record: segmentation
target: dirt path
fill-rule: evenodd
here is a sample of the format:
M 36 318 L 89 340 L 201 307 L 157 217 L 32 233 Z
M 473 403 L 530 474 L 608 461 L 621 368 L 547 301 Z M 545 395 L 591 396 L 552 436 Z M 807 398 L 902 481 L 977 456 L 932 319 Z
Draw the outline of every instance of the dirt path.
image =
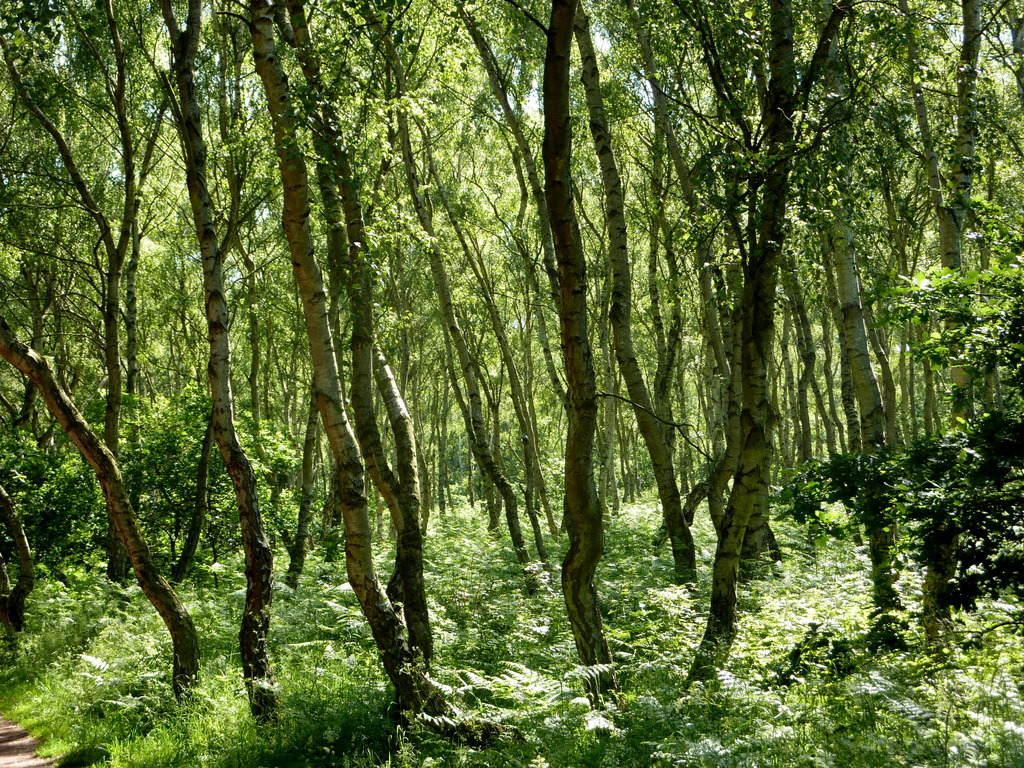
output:
M 54 763 L 35 756 L 35 752 L 38 742 L 30 737 L 28 733 L 15 723 L 0 717 L 0 768 L 54 768 Z

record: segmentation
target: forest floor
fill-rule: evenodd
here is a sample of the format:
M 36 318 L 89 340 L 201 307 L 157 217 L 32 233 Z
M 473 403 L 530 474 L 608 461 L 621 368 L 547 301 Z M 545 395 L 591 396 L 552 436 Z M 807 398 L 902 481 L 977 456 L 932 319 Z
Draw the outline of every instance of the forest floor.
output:
M 54 763 L 36 756 L 38 741 L 32 738 L 25 730 L 15 723 L 0 717 L 0 768 L 53 768 Z
M 773 525 L 786 558 L 741 583 L 739 631 L 728 662 L 712 682 L 688 685 L 687 670 L 706 622 L 715 536 L 706 514 L 694 524 L 700 567 L 697 584 L 673 585 L 670 554 L 650 547 L 662 517 L 655 501 L 625 506 L 612 521 L 598 579 L 606 630 L 623 692 L 621 701 L 595 706 L 583 694 L 590 668 L 579 667 L 556 573 L 541 589 L 529 591 L 507 538 L 486 533 L 486 515 L 463 504 L 434 519 L 424 548 L 437 653 L 433 675 L 468 718 L 507 724 L 523 734 L 524 740 L 483 749 L 447 742 L 420 725 L 398 732 L 389 716 L 392 694 L 365 620 L 335 554 L 325 544 L 310 554 L 298 590 L 277 582 L 270 640 L 282 709 L 280 724 L 260 727 L 250 717 L 238 659 L 238 623 L 244 607 L 245 581 L 240 556 L 228 553 L 220 563 L 200 562 L 180 592 L 202 633 L 204 661 L 199 686 L 187 702 L 174 702 L 168 675 L 171 647 L 165 628 L 137 586 L 121 588 L 108 583 L 103 563 L 64 564 L 61 580 L 48 575 L 44 563 L 16 646 L 0 647 L 0 709 L 45 738 L 39 752 L 62 765 L 128 768 L 770 768 L 1024 768 L 1024 635 L 1018 631 L 1022 607 L 1015 596 L 980 600 L 976 611 L 957 615 L 945 653 L 928 652 L 919 626 L 921 569 L 904 554 L 898 587 L 906 612 L 891 649 L 872 642 L 870 561 L 866 548 L 842 539 L 810 544 L 806 531 L 781 518 Z M 392 542 L 384 534 L 377 540 L 382 573 L 393 563 Z M 557 564 L 565 537 L 550 542 Z M 0 762 L 0 768 L 48 764 Z

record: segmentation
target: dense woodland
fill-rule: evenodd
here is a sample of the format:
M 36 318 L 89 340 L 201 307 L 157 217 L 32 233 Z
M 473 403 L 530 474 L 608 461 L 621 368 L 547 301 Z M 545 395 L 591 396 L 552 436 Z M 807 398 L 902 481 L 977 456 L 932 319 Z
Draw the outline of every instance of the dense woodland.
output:
M 1024 8 L 1018 0 L 755 0 L 740 3 L 694 0 L 248 0 L 0 0 L 0 501 L 5 523 L 0 534 L 0 709 L 35 728 L 67 765 L 1000 766 L 1023 765 L 1024 417 Z

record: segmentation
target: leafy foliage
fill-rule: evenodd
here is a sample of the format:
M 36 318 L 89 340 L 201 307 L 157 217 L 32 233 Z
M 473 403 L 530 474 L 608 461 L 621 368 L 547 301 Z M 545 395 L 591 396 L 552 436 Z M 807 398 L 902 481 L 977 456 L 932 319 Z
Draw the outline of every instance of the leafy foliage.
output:
M 889 450 L 876 455 L 840 456 L 808 464 L 782 495 L 791 517 L 809 526 L 816 536 L 849 534 L 854 526 L 898 525 L 907 547 L 922 564 L 936 563 L 942 543 L 957 539 L 957 576 L 946 597 L 952 607 L 971 608 L 982 595 L 994 596 L 1007 591 L 1024 595 L 1024 503 L 1024 422 L 1014 417 L 992 414 L 962 431 L 923 440 L 904 451 Z M 850 515 L 836 511 L 837 501 L 843 504 Z
M 28 538 L 38 560 L 57 569 L 67 563 L 83 563 L 93 559 L 106 534 L 105 507 L 92 470 L 77 453 L 60 452 L 41 448 L 25 433 L 0 430 L 0 481 L 17 502 Z M 6 542 L 3 551 L 5 559 L 12 553 L 13 543 Z
M 192 385 L 170 398 L 150 403 L 136 401 L 124 421 L 124 429 L 130 437 L 122 450 L 121 461 L 126 482 L 138 515 L 154 543 L 160 542 L 162 551 L 173 558 L 195 511 L 197 474 L 202 443 L 210 411 L 210 399 Z M 214 520 L 222 517 L 218 510 L 230 510 L 233 502 L 230 482 L 218 453 L 214 450 L 211 454 L 207 491 Z M 213 549 L 222 551 L 235 542 L 238 537 L 226 531 L 222 524 L 207 527 L 208 540 L 212 539 Z

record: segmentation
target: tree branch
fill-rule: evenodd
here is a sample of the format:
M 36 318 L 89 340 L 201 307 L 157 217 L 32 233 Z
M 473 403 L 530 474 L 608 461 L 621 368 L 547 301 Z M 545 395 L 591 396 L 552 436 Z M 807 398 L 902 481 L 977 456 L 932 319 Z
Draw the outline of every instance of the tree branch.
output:
M 852 12 L 852 8 L 843 0 L 833 5 L 830 15 L 822 29 L 813 55 L 800 85 L 799 100 L 805 109 L 810 93 L 818 75 L 829 59 L 831 45 L 838 32 L 839 26 L 846 17 Z
M 629 404 L 635 408 L 643 411 L 647 413 L 662 424 L 678 429 L 682 437 L 690 446 L 696 450 L 706 459 L 710 461 L 712 457 L 702 448 L 690 439 L 687 430 L 695 430 L 694 426 L 689 424 L 672 422 L 661 417 L 653 411 L 628 398 L 618 394 L 598 391 L 597 396 L 617 399 Z
M 516 0 L 503 0 L 508 4 L 520 11 L 526 18 L 540 29 L 547 38 L 549 32 L 548 28 L 539 20 Z

